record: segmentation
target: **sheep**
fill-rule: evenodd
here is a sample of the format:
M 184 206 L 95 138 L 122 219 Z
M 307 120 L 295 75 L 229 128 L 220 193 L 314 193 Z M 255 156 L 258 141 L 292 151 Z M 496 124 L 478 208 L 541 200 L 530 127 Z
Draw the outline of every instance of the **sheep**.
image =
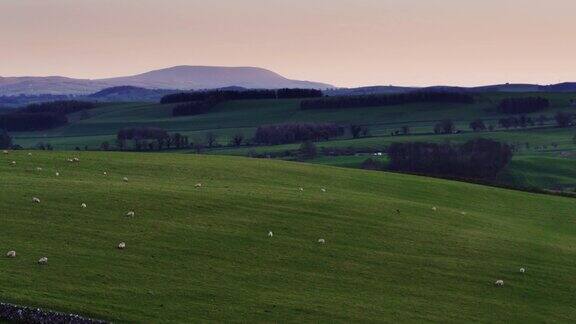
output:
M 326 192 L 326 189 L 325 188 L 321 188 L 322 193 L 323 192 Z
M 135 212 L 134 211 L 130 211 L 128 212 L 127 212 L 126 216 L 131 217 L 135 216 Z
M 502 280 L 496 280 L 495 283 L 495 285 L 499 287 L 503 287 L 504 285 L 504 281 Z
M 40 167 L 37 167 L 36 169 L 37 171 L 41 171 L 44 170 Z
M 32 156 L 32 153 L 30 152 L 29 151 L 28 156 Z
M 273 237 L 273 232 L 271 231 L 268 232 L 268 237 Z
M 304 188 L 300 187 L 299 190 L 299 191 L 303 192 L 301 191 L 304 191 Z
M 6 256 L 10 258 L 15 258 L 16 256 L 16 252 L 14 251 L 11 251 L 7 252 Z
M 8 154 L 10 153 L 6 150 L 3 150 L 3 154 Z
M 11 161 L 11 164 L 14 165 L 16 164 L 16 161 Z
M 435 207 L 432 207 L 433 212 L 434 211 L 437 211 L 437 207 L 433 206 Z
M 33 197 L 32 200 L 34 203 L 40 203 L 40 199 L 36 197 Z
M 128 178 L 127 177 L 123 177 L 123 181 L 126 182 L 128 182 Z
M 201 188 L 202 187 L 202 183 L 197 183 L 197 185 L 196 183 L 194 187 L 197 188 Z
M 38 264 L 43 265 L 47 264 L 48 260 L 48 258 L 46 257 L 42 257 L 38 260 Z
M 522 274 L 526 272 L 526 269 L 525 268 L 520 268 L 519 270 L 521 274 L 522 272 Z
M 82 203 L 81 206 L 83 208 L 87 208 L 87 207 L 86 203 Z
M 73 162 L 80 162 L 79 158 L 75 157 L 73 158 Z
M 68 160 L 67 158 L 67 162 L 74 162 L 74 160 L 69 158 Z
M 318 243 L 325 244 L 325 242 L 326 244 L 325 239 L 321 238 L 319 240 L 318 238 Z
M 461 215 L 467 215 L 467 212 L 463 211 L 462 210 Z
M 58 171 L 54 174 L 57 176 L 60 176 L 60 173 Z
M 126 245 L 126 243 L 124 242 L 120 242 L 117 247 L 119 249 L 125 249 Z
M 105 170 L 103 173 L 104 176 L 107 176 L 107 172 Z

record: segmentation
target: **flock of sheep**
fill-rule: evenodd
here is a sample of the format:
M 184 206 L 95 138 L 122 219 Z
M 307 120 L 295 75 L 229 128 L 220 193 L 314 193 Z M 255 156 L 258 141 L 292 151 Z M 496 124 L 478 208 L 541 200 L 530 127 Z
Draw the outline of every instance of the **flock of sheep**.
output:
M 38 260 L 38 264 L 44 265 L 48 263 L 48 258 L 44 256 Z M 16 258 L 16 251 L 12 250 L 7 252 L 6 256 L 9 258 Z M 504 280 L 496 280 L 494 283 L 495 286 L 500 287 L 504 286 Z M 78 163 L 80 162 L 79 158 L 75 157 L 66 160 L 69 162 L 74 163 Z M 118 249 L 126 249 L 126 242 L 120 242 L 117 246 Z M 125 216 L 131 217 L 135 216 L 135 211 L 128 211 Z M 32 198 L 33 203 L 41 203 L 40 199 L 36 197 Z M 325 244 L 326 240 L 323 238 L 318 239 L 318 243 Z M 526 273 L 526 269 L 522 267 L 518 270 L 522 274 Z M 268 237 L 273 237 L 274 235 L 272 231 L 268 231 Z M 202 187 L 202 183 L 198 183 L 193 187 L 200 188 Z M 434 212 L 438 211 L 438 207 L 434 206 L 431 208 Z M 123 182 L 127 182 L 129 181 L 127 177 L 122 177 Z M 82 203 L 80 208 L 87 208 L 86 203 Z M 321 188 L 321 192 L 327 192 L 326 188 Z M 3 154 L 8 154 L 10 153 L 4 149 Z M 108 174 L 105 170 L 102 175 L 107 176 Z M 16 161 L 9 162 L 13 165 L 16 165 Z M 298 191 L 304 191 L 304 188 L 300 187 Z M 462 211 L 461 214 L 466 216 L 466 212 Z M 43 169 L 38 166 L 37 170 L 40 171 Z M 56 172 L 55 175 L 60 176 L 60 172 Z M 399 208 L 395 212 L 400 213 Z M 33 153 L 28 153 L 29 157 Z

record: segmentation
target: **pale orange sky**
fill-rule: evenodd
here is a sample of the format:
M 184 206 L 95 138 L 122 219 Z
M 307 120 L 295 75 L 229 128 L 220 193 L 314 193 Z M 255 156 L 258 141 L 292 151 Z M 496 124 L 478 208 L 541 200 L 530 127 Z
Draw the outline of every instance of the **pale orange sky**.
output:
M 201 0 L 0 0 L 0 76 L 45 75 L 61 75 L 86 78 L 98 78 L 133 74 L 176 65 L 256 66 L 270 69 L 290 78 L 325 82 L 340 86 L 383 85 L 475 85 L 510 82 L 552 83 L 576 80 L 576 0 Z

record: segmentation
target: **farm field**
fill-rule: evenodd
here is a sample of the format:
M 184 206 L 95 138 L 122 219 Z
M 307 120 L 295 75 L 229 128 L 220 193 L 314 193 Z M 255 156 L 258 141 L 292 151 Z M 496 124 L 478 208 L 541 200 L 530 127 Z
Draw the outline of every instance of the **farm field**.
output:
M 99 152 L 39 152 L 15 151 L 0 156 L 0 208 L 4 221 L 0 243 L 5 250 L 17 250 L 17 258 L 0 258 L 0 280 L 5 283 L 0 294 L 5 301 L 75 313 L 118 322 L 157 322 L 218 321 L 255 322 L 379 321 L 384 318 L 396 321 L 481 322 L 569 321 L 576 316 L 572 287 L 576 284 L 576 224 L 574 199 L 521 192 L 431 178 L 281 161 L 224 156 Z M 36 262 L 40 256 L 48 257 L 48 265 L 40 266 Z M 503 289 L 493 286 L 496 279 L 505 280 Z M 115 248 L 120 241 L 126 242 L 126 250 Z M 78 164 L 65 161 L 78 156 Z M 38 197 L 42 202 L 34 204 L 31 197 Z M 520 266 L 528 269 L 524 275 L 519 272 Z M 132 209 L 135 217 L 125 216 Z

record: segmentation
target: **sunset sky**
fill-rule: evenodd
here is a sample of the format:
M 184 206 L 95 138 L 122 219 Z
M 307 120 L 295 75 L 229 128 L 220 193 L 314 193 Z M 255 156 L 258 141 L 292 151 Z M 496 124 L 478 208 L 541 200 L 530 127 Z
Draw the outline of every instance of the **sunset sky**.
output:
M 382 85 L 476 85 L 511 82 L 553 83 L 576 80 L 576 0 L 201 0 L 0 0 L 0 76 L 57 75 L 86 78 L 96 78 L 135 74 L 153 69 L 179 65 L 256 66 L 270 69 L 290 78 L 325 82 L 340 86 Z

